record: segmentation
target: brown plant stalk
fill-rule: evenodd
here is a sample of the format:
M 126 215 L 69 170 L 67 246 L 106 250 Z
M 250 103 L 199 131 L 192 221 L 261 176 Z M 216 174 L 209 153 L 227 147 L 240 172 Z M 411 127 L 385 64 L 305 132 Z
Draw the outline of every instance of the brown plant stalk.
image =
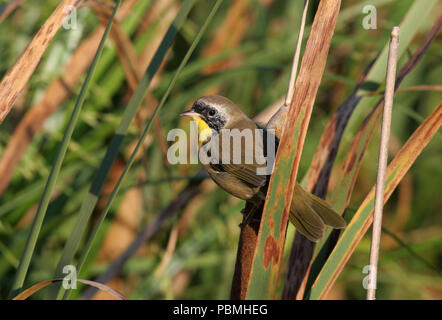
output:
M 370 270 L 369 287 L 367 291 L 367 300 L 374 300 L 376 287 L 377 275 L 377 268 L 379 256 L 380 240 L 381 236 L 382 218 L 384 199 L 385 180 L 388 157 L 388 147 L 390 135 L 391 119 L 393 100 L 395 89 L 396 68 L 397 64 L 399 43 L 399 27 L 394 27 L 391 36 L 388 60 L 387 68 L 385 100 L 383 111 L 383 115 L 379 156 L 377 180 L 376 187 L 374 212 L 372 232 L 372 240 L 370 254 L 370 265 L 372 269 Z
M 17 98 L 24 88 L 39 62 L 43 54 L 66 18 L 70 15 L 71 10 L 79 6 L 82 0 L 63 0 L 47 20 L 12 67 L 3 78 L 0 84 L 0 122 L 1 124 L 12 108 Z M 70 10 L 65 9 L 70 8 Z

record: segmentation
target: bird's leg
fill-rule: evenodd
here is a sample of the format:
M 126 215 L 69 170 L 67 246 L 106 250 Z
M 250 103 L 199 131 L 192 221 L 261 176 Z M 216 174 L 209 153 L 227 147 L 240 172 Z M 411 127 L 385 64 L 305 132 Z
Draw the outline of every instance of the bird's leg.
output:
M 255 223 L 259 223 L 260 221 L 260 219 L 253 219 L 253 217 L 259 207 L 254 204 L 252 204 L 251 203 L 252 207 L 247 213 L 246 210 L 247 206 L 241 210 L 241 212 L 243 215 L 243 220 L 239 225 L 240 228 L 242 228 L 246 225 L 252 222 Z

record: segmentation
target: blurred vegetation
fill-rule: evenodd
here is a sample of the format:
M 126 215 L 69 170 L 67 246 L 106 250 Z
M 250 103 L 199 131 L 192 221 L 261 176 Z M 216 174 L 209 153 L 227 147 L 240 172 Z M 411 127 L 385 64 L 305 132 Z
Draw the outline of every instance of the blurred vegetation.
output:
M 105 271 L 155 216 L 176 197 L 192 175 L 200 169 L 200 165 L 169 165 L 165 158 L 166 134 L 172 128 L 189 126 L 177 116 L 198 97 L 210 93 L 221 93 L 236 102 L 250 117 L 258 114 L 285 95 L 304 1 L 276 0 L 225 0 L 172 91 L 125 182 L 96 240 L 79 278 L 93 279 Z M 229 297 L 243 204 L 206 180 L 199 193 L 130 258 L 121 271 L 109 284 L 130 299 L 225 299 Z M 421 154 L 386 206 L 378 278 L 377 299 L 442 299 L 442 294 L 442 200 L 440 193 L 442 182 L 442 137 L 439 132 Z M 64 162 L 37 244 L 24 287 L 51 278 L 91 182 L 133 92 L 113 41 L 110 36 L 100 60 Z M 361 1 L 343 1 L 325 72 L 314 107 L 298 175 L 300 180 L 306 172 L 328 119 L 350 93 L 366 67 L 388 41 L 391 28 L 400 23 L 413 0 L 368 1 L 377 7 L 377 30 L 362 29 L 363 12 L 353 9 Z M 43 129 L 37 132 L 14 171 L 12 179 L 0 199 L 0 299 L 7 297 L 43 188 L 80 89 L 85 73 L 72 92 L 45 121 Z M 60 29 L 12 110 L 0 127 L 0 157 L 23 116 L 38 102 L 46 88 L 59 77 L 69 77 L 62 69 L 78 47 L 100 24 L 95 11 L 86 6 L 77 11 L 77 29 Z M 91 231 L 144 126 L 212 6 L 213 1 L 199 1 L 191 11 L 161 69 L 152 82 L 146 99 L 131 126 L 104 188 L 87 233 Z M 4 75 L 60 1 L 46 0 L 44 5 L 35 1 L 25 1 L 0 24 L 0 77 Z M 171 0 L 158 15 L 150 15 L 161 0 L 139 1 L 120 24 L 131 41 L 143 73 L 147 65 L 141 57 L 150 55 L 157 48 L 145 49 L 157 37 L 162 38 L 181 2 Z M 390 152 L 393 157 L 416 128 L 442 99 L 441 91 L 416 91 L 397 92 L 394 104 Z M 365 299 L 365 291 L 362 287 L 363 267 L 368 264 L 370 237 L 366 234 L 330 293 L 329 298 L 346 299 Z M 442 70 L 442 43 L 439 38 L 430 47 L 420 63 L 405 80 L 401 88 L 423 85 L 440 85 Z M 380 132 L 376 132 L 365 157 L 350 205 L 355 210 L 375 183 Z M 420 44 L 440 9 L 440 5 L 409 46 L 410 55 Z M 341 145 L 336 165 L 341 162 L 353 137 L 348 129 Z M 312 1 L 307 20 L 307 35 L 318 1 Z M 41 290 L 32 298 L 44 298 L 47 290 Z M 74 290 L 70 298 L 79 298 L 83 290 Z M 294 230 L 289 226 L 288 243 L 293 239 Z M 78 259 L 88 237 L 80 243 Z M 398 62 L 400 67 L 408 60 L 406 56 Z M 110 298 L 101 292 L 96 298 Z

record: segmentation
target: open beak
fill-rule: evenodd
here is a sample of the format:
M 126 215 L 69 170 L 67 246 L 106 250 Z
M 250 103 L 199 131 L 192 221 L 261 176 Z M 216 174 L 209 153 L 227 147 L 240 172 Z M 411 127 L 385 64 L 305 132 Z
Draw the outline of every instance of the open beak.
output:
M 188 110 L 180 114 L 180 116 L 187 116 L 193 118 L 198 118 L 200 117 L 199 113 L 196 112 L 191 109 L 189 110 Z

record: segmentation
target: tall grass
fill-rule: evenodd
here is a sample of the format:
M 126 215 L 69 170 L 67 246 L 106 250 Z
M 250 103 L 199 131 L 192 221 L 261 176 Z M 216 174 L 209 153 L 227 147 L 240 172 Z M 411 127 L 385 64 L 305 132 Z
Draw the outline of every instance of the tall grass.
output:
M 115 6 L 97 50 L 97 51 L 82 86 L 73 111 L 61 142 L 54 162 L 42 195 L 23 253 L 20 260 L 10 293 L 10 297 L 15 296 L 22 287 L 27 273 L 32 256 L 34 252 L 37 240 L 44 220 L 51 196 L 55 186 L 67 149 L 84 103 L 86 94 L 89 88 L 90 82 L 103 49 L 106 39 L 111 27 L 116 12 L 120 4 L 120 0 L 117 0 Z

